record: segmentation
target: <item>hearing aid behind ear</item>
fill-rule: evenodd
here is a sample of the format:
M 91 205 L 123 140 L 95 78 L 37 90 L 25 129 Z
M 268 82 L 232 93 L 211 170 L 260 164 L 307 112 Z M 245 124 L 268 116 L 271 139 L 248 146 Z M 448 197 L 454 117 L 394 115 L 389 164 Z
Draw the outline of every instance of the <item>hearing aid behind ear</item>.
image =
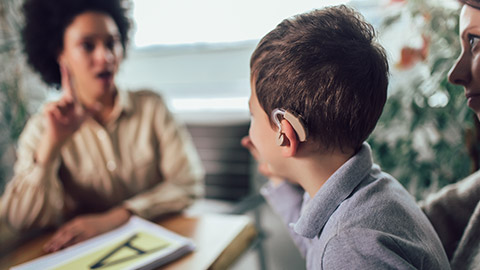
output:
M 280 130 L 279 130 L 277 139 L 276 140 L 277 145 L 279 146 L 283 146 L 285 145 L 284 134 L 280 132 L 282 131 Z
M 307 130 L 304 125 L 300 118 L 296 116 L 288 111 L 287 111 L 283 109 L 277 108 L 273 110 L 271 115 L 278 128 L 278 132 L 277 143 L 280 146 L 284 145 L 284 136 L 285 136 L 282 132 L 281 124 L 280 120 L 278 116 L 282 116 L 285 119 L 291 124 L 295 131 L 301 143 L 302 142 L 306 141 L 308 135 Z

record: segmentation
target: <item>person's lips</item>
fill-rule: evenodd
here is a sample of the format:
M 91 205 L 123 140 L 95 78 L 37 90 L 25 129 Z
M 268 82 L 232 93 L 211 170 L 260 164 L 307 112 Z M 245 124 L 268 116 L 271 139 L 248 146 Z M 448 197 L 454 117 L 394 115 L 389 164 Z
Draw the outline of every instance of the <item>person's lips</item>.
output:
M 465 95 L 467 99 L 467 105 L 472 108 L 477 108 L 480 104 L 480 92 L 467 92 Z
M 101 71 L 103 72 L 99 72 L 96 76 L 98 79 L 107 80 L 111 79 L 113 77 L 113 73 L 109 71 Z
M 480 96 L 480 92 L 476 93 L 478 92 L 469 92 L 465 93 L 466 98 L 468 99 L 476 97 L 479 97 Z

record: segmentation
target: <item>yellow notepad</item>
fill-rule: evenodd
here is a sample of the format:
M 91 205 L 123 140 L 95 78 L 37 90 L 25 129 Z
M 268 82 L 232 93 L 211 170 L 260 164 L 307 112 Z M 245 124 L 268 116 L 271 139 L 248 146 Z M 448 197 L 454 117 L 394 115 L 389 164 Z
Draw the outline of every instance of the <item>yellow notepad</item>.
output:
M 158 225 L 134 216 L 126 224 L 112 231 L 60 251 L 39 258 L 12 268 L 20 270 L 29 269 L 53 269 L 57 270 L 68 269 L 104 270 L 125 269 L 150 269 L 158 267 L 179 257 L 194 250 L 194 243 L 189 239 L 181 236 Z

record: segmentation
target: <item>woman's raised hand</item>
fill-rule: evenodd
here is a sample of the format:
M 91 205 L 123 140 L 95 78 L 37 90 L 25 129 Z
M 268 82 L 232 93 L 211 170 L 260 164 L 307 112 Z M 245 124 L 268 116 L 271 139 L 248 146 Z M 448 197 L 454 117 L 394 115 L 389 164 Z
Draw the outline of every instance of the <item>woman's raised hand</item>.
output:
M 66 65 L 60 63 L 60 68 L 63 94 L 59 101 L 52 102 L 46 105 L 43 112 L 45 121 L 44 125 L 45 131 L 43 135 L 42 143 L 37 151 L 36 156 L 37 162 L 44 163 L 54 158 L 58 153 L 60 149 L 67 139 L 71 137 L 75 131 L 77 131 L 88 116 L 89 117 L 96 109 L 87 109 L 79 101 L 76 90 L 72 82 L 71 75 Z

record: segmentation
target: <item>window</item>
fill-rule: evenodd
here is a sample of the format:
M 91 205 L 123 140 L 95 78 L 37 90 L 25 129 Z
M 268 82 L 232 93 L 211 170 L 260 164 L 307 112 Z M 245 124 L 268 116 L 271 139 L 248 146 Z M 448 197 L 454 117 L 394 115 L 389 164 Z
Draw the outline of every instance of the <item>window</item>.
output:
M 136 23 L 137 29 L 134 39 L 135 46 L 140 47 L 158 44 L 178 44 L 202 42 L 233 42 L 247 40 L 257 40 L 271 30 L 282 20 L 290 16 L 327 5 L 339 4 L 349 2 L 345 0 L 300 0 L 294 1 L 258 0 L 168 0 L 161 1 L 154 0 L 134 0 L 134 9 L 133 16 Z
M 128 88 L 146 87 L 162 93 L 175 113 L 192 118 L 202 118 L 207 113 L 230 120 L 234 118 L 248 118 L 248 108 L 247 99 L 250 94 L 249 71 L 249 59 L 259 39 L 271 30 L 284 19 L 293 15 L 329 5 L 358 2 L 358 7 L 378 0 L 299 0 L 295 1 L 255 0 L 133 0 L 133 18 L 135 22 L 135 32 L 133 36 L 131 49 L 119 75 L 119 85 Z

